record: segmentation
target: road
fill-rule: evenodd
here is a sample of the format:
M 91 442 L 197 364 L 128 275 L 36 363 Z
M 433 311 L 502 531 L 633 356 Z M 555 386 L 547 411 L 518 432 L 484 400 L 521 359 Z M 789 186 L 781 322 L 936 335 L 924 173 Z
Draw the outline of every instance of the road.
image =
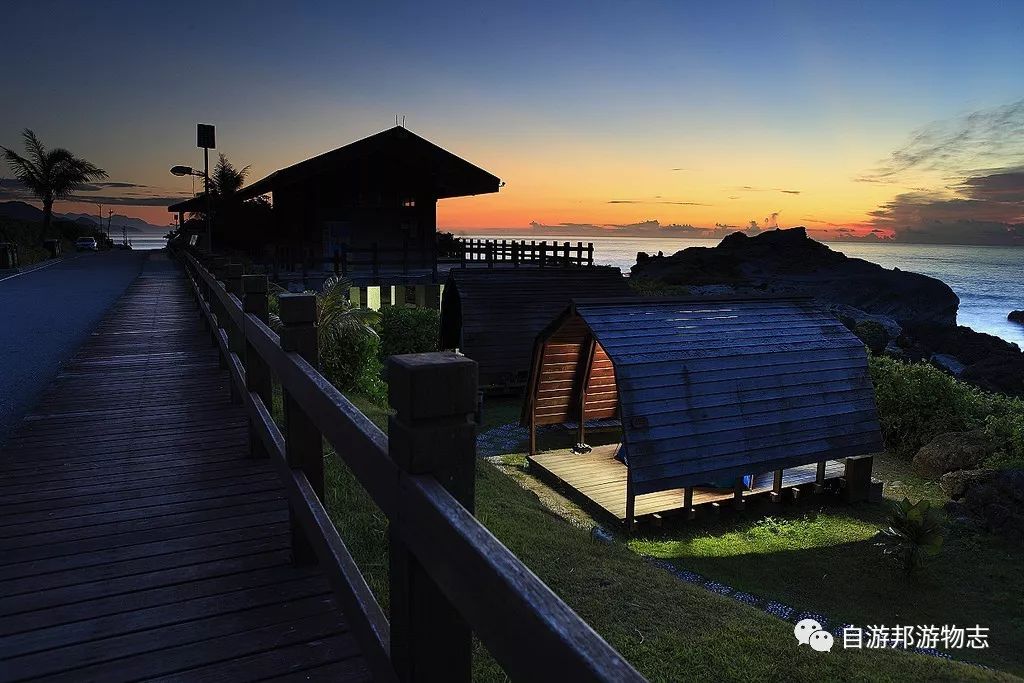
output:
M 78 346 L 84 342 L 106 312 L 138 275 L 150 251 L 110 251 L 94 253 L 72 254 L 59 263 L 13 275 L 0 270 L 0 445 L 4 442 L 14 427 L 36 403 L 41 393 Z

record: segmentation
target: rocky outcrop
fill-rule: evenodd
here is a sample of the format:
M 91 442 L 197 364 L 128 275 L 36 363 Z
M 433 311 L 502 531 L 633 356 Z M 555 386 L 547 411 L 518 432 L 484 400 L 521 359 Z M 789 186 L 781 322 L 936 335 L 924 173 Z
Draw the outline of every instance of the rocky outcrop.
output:
M 948 432 L 937 436 L 918 450 L 913 459 L 913 469 L 920 475 L 927 478 L 936 479 L 947 473 L 962 470 L 974 469 L 988 457 L 992 450 L 992 444 L 982 429 L 968 432 Z
M 804 228 L 768 231 L 750 238 L 742 232 L 729 235 L 715 248 L 692 247 L 666 257 L 641 254 L 631 272 L 634 277 L 687 287 L 692 295 L 765 294 L 810 296 L 826 306 L 875 353 L 883 353 L 908 362 L 928 362 L 987 391 L 1024 396 L 1024 354 L 1014 343 L 955 324 L 959 299 L 947 285 L 934 278 L 897 269 L 890 270 L 861 259 L 849 258 L 808 237 Z
M 990 471 L 987 475 L 975 478 L 966 478 L 962 492 L 958 499 L 946 504 L 947 511 L 963 519 L 973 521 L 986 530 L 1016 541 L 1024 540 L 1024 469 Z
M 968 489 L 978 483 L 984 482 L 997 475 L 994 470 L 984 469 L 952 471 L 942 475 L 940 479 L 940 486 L 944 493 L 952 500 L 959 500 L 964 497 Z
M 1009 313 L 1007 317 L 1008 321 L 1024 324 L 1024 310 L 1014 310 Z
M 959 299 L 947 285 L 933 278 L 896 269 L 890 270 L 861 259 L 849 258 L 808 237 L 803 227 L 765 232 L 753 237 L 737 232 L 725 238 L 714 248 L 692 247 L 666 257 L 649 257 L 638 262 L 632 269 L 632 275 L 683 286 L 729 285 L 736 291 L 810 296 L 829 304 L 842 304 L 870 314 L 887 317 L 904 326 L 938 325 L 943 326 L 955 325 Z

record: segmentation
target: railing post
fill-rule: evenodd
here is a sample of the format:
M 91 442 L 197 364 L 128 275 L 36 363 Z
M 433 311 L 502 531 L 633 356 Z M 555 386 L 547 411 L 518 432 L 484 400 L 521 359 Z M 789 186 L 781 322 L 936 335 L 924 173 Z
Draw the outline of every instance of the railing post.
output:
M 240 327 L 234 324 L 234 319 L 224 309 L 224 319 L 222 325 L 227 331 L 228 339 L 228 350 L 241 357 L 245 352 L 244 332 Z M 243 264 L 234 262 L 225 264 L 224 273 L 225 289 L 227 293 L 233 294 L 241 300 L 242 294 L 242 279 L 244 272 Z M 230 384 L 231 400 L 236 403 L 241 402 L 242 396 L 233 380 Z
M 475 427 L 471 418 L 476 408 L 477 362 L 453 353 L 426 353 L 390 357 L 388 364 L 389 400 L 395 413 L 389 417 L 389 454 L 400 470 L 400 476 L 433 475 L 471 514 L 474 509 L 475 468 L 476 464 Z M 472 652 L 472 631 L 402 541 L 403 523 L 401 510 L 389 527 L 390 563 L 390 586 L 391 658 L 399 681 L 433 681 L 468 682 L 471 678 Z
M 322 435 L 289 392 L 283 391 L 283 402 L 286 432 L 285 436 L 287 460 L 290 468 L 302 470 L 318 497 L 322 500 L 324 488 Z M 282 350 L 296 352 L 314 367 L 318 367 L 317 304 L 315 293 L 280 294 L 279 304 L 282 327 L 280 338 Z M 317 560 L 312 544 L 308 540 L 294 511 L 290 511 L 292 560 L 297 564 L 315 564 Z
M 245 364 L 247 389 L 257 394 L 269 412 L 273 411 L 272 399 L 273 401 L 272 377 L 268 366 L 248 341 L 248 334 L 243 334 L 245 341 Z M 252 314 L 264 323 L 269 323 L 268 281 L 266 275 L 247 275 L 242 277 L 243 301 L 243 309 L 246 314 Z M 250 456 L 258 458 L 267 457 L 267 451 L 254 428 L 250 425 Z
M 592 242 L 588 243 L 587 250 L 587 266 L 593 266 L 593 255 L 594 247 Z

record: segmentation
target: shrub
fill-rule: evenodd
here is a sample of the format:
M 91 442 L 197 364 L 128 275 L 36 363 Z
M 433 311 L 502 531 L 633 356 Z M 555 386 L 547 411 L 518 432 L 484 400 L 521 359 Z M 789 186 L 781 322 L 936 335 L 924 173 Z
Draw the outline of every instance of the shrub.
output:
M 883 436 L 888 449 L 902 457 L 911 458 L 920 447 L 941 433 L 984 428 L 995 444 L 993 455 L 1013 460 L 1024 459 L 1024 400 L 1003 395 L 987 393 L 954 378 L 930 365 L 921 363 L 911 364 L 884 357 L 872 357 L 869 362 Z
M 668 284 L 660 280 L 651 279 L 640 277 L 632 277 L 628 279 L 629 288 L 640 296 L 654 297 L 665 296 L 688 296 L 690 292 L 686 286 Z
M 878 545 L 882 547 L 885 555 L 897 557 L 908 574 L 914 573 L 919 567 L 923 557 L 937 555 L 941 550 L 945 534 L 943 513 L 941 508 L 932 507 L 928 499 L 922 499 L 913 505 L 907 497 L 900 502 L 890 501 L 889 526 L 881 531 Z
M 869 320 L 866 320 L 856 323 L 853 329 L 854 334 L 858 337 L 873 354 L 879 354 L 884 351 L 888 342 L 888 334 L 884 326 L 875 321 Z
M 381 378 L 382 366 L 379 356 L 380 342 L 377 336 L 356 325 L 337 326 L 328 343 L 321 344 L 320 353 L 321 371 L 330 382 L 343 391 L 351 391 L 364 395 L 375 403 L 382 405 L 387 405 L 387 395 L 386 386 Z
M 436 351 L 438 347 L 439 331 L 439 313 L 434 309 L 399 306 L 384 306 L 381 312 L 380 353 L 382 361 L 392 355 Z

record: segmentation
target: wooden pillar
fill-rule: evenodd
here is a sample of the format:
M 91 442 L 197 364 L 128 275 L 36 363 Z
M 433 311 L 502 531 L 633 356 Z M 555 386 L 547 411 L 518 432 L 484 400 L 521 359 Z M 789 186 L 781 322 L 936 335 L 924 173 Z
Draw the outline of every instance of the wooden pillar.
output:
M 394 356 L 388 360 L 389 401 L 394 412 L 389 418 L 389 455 L 400 471 L 400 477 L 429 475 L 434 477 L 472 514 L 474 507 L 476 455 L 475 432 L 472 416 L 476 406 L 477 364 L 468 358 L 452 353 L 426 353 Z M 472 671 L 472 633 L 470 627 L 447 599 L 403 542 L 403 514 L 400 503 L 398 514 L 389 527 L 391 660 L 399 681 L 439 681 L 469 683 Z
M 596 349 L 596 341 L 593 335 L 588 335 L 587 339 L 584 343 L 583 367 L 581 377 L 581 382 L 579 390 L 579 418 L 578 443 L 585 444 L 585 432 L 587 389 L 591 375 Z
M 815 494 L 819 494 L 823 492 L 825 487 L 826 461 L 817 462 L 816 478 L 813 490 Z
M 632 533 L 635 522 L 635 494 L 632 480 L 632 476 L 627 462 L 626 466 L 627 470 L 626 486 L 625 515 L 625 526 L 627 534 Z
M 774 471 L 773 480 L 773 487 L 770 496 L 770 501 L 773 503 L 782 503 L 783 470 L 779 469 Z
M 273 393 L 271 372 L 267 364 L 248 341 L 248 335 L 244 335 L 246 339 L 244 356 L 245 362 L 247 390 L 257 395 L 269 412 L 273 411 Z M 266 275 L 247 275 L 242 277 L 243 303 L 244 313 L 253 315 L 266 325 L 269 321 L 268 282 Z M 254 428 L 250 427 L 250 456 L 256 458 L 267 457 L 268 453 Z
M 592 241 L 591 243 L 588 243 L 587 252 L 587 266 L 593 266 L 593 253 L 594 249 Z
M 846 501 L 851 503 L 867 501 L 871 495 L 873 456 L 867 455 L 846 458 L 844 478 L 845 483 L 844 496 Z
M 696 518 L 696 511 L 693 505 L 693 491 L 692 487 L 686 487 L 684 490 L 684 513 L 687 519 L 692 520 Z
M 734 493 L 732 502 L 734 510 L 741 511 L 744 509 L 745 505 L 743 498 L 743 493 L 744 487 L 742 475 L 737 477 L 734 483 Z
M 288 391 L 284 391 L 283 399 L 286 430 L 285 435 L 287 460 L 290 468 L 302 470 L 318 497 L 322 500 L 324 489 L 322 435 Z M 282 325 L 280 336 L 281 347 L 286 351 L 297 353 L 315 368 L 318 366 L 317 314 L 316 295 L 311 293 L 279 295 L 279 306 Z M 290 511 L 292 560 L 297 564 L 314 564 L 317 560 L 313 547 L 308 540 L 294 511 Z

